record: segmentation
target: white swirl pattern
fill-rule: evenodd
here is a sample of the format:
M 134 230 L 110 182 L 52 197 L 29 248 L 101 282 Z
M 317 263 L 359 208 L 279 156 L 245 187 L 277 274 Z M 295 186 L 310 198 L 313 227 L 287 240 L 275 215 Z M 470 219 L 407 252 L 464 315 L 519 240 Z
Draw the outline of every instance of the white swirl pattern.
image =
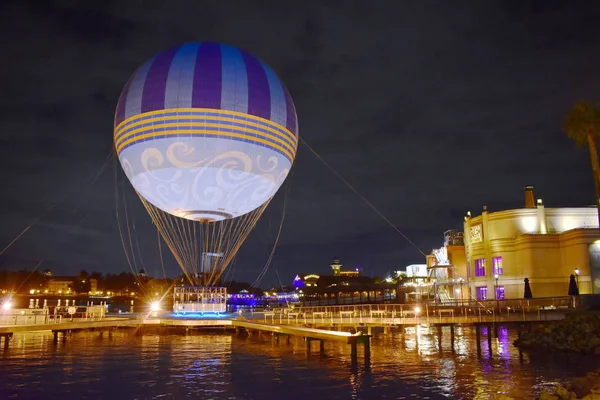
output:
M 120 155 L 122 165 L 134 187 L 143 197 L 155 206 L 166 212 L 177 215 L 192 211 L 203 211 L 203 213 L 191 213 L 192 218 L 209 218 L 217 220 L 228 214 L 232 217 L 240 216 L 252 211 L 270 199 L 287 177 L 291 164 L 287 159 L 271 149 L 247 142 L 198 137 L 197 138 L 158 139 L 139 143 L 124 150 Z

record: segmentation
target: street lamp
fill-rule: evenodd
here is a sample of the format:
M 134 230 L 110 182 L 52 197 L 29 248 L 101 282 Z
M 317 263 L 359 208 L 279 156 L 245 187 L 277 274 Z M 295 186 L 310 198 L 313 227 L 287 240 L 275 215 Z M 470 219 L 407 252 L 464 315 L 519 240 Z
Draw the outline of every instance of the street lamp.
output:
M 495 274 L 494 276 L 495 280 L 495 299 L 497 299 L 498 295 L 498 284 L 499 274 Z
M 578 289 L 579 289 L 579 277 L 580 271 L 577 267 L 574 271 L 576 276 L 576 280 Z

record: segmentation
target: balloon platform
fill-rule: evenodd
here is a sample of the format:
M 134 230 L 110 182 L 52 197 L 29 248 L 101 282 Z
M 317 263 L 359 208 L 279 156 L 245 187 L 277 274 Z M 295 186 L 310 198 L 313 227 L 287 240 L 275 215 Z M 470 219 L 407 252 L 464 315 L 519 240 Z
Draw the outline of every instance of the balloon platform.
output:
M 213 328 L 234 329 L 232 322 L 235 320 L 242 319 L 247 320 L 244 316 L 237 312 L 215 313 L 186 313 L 184 314 L 172 312 L 166 312 L 162 313 L 152 313 L 144 319 L 144 329 L 150 328 L 154 325 L 161 333 L 163 328 L 177 328 L 194 329 Z

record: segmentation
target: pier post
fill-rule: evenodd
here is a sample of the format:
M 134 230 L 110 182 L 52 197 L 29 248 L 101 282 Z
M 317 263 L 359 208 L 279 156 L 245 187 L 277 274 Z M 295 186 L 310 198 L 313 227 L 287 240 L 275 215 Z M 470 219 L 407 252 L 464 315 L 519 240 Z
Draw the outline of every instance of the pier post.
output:
M 306 338 L 306 350 L 307 356 L 310 356 L 311 350 L 311 339 L 307 337 Z
M 366 366 L 370 365 L 370 357 L 371 353 L 370 348 L 370 337 L 364 341 L 364 361 Z
M 351 347 L 351 361 L 353 365 L 356 365 L 357 363 L 357 346 L 356 339 L 355 339 L 350 343 Z
M 368 326 L 367 329 L 367 333 L 370 337 L 372 334 L 372 326 Z
M 455 334 L 454 325 L 455 324 L 451 324 L 450 326 L 451 340 L 451 346 L 453 350 L 454 348 Z
M 488 332 L 487 340 L 488 342 L 488 347 L 491 355 L 492 349 L 492 326 L 491 324 L 487 326 Z
M 324 342 L 325 342 L 324 340 L 320 340 L 320 355 L 323 356 L 324 356 L 325 352 Z
M 2 336 L 4 339 L 4 349 L 5 351 L 8 350 L 10 341 L 11 337 L 12 339 L 13 333 L 11 332 L 9 333 L 3 334 Z

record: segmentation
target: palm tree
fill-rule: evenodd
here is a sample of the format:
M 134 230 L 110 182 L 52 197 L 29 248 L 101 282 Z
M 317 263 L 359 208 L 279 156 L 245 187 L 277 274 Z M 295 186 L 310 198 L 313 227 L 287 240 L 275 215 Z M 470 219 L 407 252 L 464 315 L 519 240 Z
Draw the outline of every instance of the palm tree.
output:
M 587 144 L 590 156 L 594 178 L 596 202 L 598 210 L 599 225 L 600 223 L 600 169 L 596 144 L 597 137 L 600 137 L 600 110 L 592 103 L 585 101 L 580 101 L 574 105 L 565 117 L 563 126 L 568 136 L 575 141 L 576 145 L 583 146 Z

